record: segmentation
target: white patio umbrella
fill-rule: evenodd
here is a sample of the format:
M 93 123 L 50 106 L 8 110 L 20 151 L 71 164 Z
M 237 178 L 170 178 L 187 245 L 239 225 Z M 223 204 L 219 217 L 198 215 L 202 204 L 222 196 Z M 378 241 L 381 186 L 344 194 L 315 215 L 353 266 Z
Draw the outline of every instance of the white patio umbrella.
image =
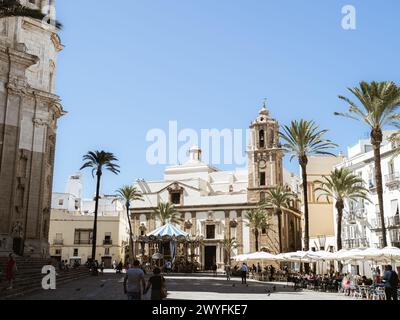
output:
M 248 260 L 247 259 L 248 254 L 242 254 L 240 255 L 239 255 L 232 257 L 232 260 L 239 262 L 244 261 Z
M 385 260 L 390 260 L 392 264 L 395 262 L 399 262 L 400 260 L 400 249 L 396 247 L 385 247 L 385 248 L 380 250 L 382 254 L 382 258 L 387 259 Z
M 247 260 L 258 260 L 262 261 L 264 260 L 271 261 L 275 261 L 280 259 L 275 255 L 265 252 L 256 252 L 247 255 Z

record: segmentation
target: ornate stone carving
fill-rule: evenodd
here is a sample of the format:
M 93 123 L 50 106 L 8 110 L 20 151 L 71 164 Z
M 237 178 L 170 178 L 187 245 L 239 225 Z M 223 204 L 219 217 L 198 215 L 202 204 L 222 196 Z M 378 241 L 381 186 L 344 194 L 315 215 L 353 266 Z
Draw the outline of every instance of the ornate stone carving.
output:
M 38 118 L 34 118 L 36 119 L 33 119 L 33 122 L 36 128 L 37 127 L 45 126 L 49 125 L 49 121 L 45 119 Z
M 231 220 L 233 221 L 229 221 L 231 222 L 229 223 L 231 228 L 236 228 L 238 224 L 239 223 L 235 220 Z
M 11 233 L 13 238 L 22 238 L 23 236 L 23 231 L 24 229 L 22 223 L 19 221 L 17 221 L 13 224 Z
M 190 220 L 186 220 L 184 224 L 186 230 L 187 229 L 191 229 L 193 225 L 193 224 Z

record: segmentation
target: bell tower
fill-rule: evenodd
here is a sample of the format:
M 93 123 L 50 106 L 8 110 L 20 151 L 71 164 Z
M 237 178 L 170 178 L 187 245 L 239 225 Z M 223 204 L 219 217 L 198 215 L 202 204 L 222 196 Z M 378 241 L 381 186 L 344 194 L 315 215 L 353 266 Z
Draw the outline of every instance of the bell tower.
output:
M 250 144 L 247 149 L 248 163 L 248 203 L 258 203 L 265 200 L 265 192 L 269 189 L 283 184 L 283 167 L 282 163 L 283 155 L 279 142 L 279 125 L 277 121 L 271 117 L 266 107 L 266 100 L 263 105 L 256 119 L 250 124 Z
M 0 223 L 0 255 L 7 255 L 11 252 L 37 257 L 45 257 L 49 255 L 48 233 L 49 229 L 52 186 L 57 126 L 58 119 L 65 114 L 60 99 L 55 93 L 55 82 L 58 53 L 63 49 L 56 26 L 51 25 L 44 21 L 23 17 L 0 18 Z M 47 21 L 55 20 L 54 0 L 20 0 L 21 5 L 40 10 L 48 17 Z

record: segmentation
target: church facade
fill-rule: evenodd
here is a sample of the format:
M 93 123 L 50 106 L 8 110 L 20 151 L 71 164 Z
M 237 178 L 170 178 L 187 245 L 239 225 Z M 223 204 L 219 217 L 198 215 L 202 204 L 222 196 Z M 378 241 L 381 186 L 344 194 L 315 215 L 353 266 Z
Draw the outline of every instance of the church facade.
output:
M 247 151 L 248 163 L 247 170 L 233 171 L 221 171 L 203 162 L 201 157 L 202 153 L 199 147 L 192 147 L 189 152 L 189 160 L 184 164 L 165 168 L 164 179 L 160 181 L 148 182 L 139 179 L 135 185 L 143 194 L 144 201 L 134 201 L 132 208 L 132 222 L 134 235 L 145 235 L 162 225 L 153 216 L 153 212 L 159 203 L 166 202 L 174 203 L 183 220 L 179 227 L 188 233 L 194 239 L 201 239 L 200 246 L 194 250 L 198 261 L 203 269 L 208 270 L 215 264 L 221 269 L 227 261 L 228 255 L 223 246 L 224 239 L 235 239 L 238 247 L 233 249 L 229 256 L 256 251 L 254 228 L 248 224 L 247 213 L 256 208 L 265 200 L 266 192 L 270 189 L 278 186 L 287 185 L 296 193 L 298 179 L 283 168 L 283 155 L 279 142 L 279 123 L 271 117 L 264 104 L 256 119 L 250 124 L 251 139 Z M 282 248 L 284 252 L 300 250 L 302 246 L 301 241 L 301 216 L 298 203 L 293 200 L 290 207 L 284 210 L 282 216 Z M 278 218 L 272 207 L 268 209 L 268 227 L 259 229 L 258 249 L 279 254 Z M 135 247 L 135 255 L 143 254 L 150 256 L 155 253 L 146 247 L 144 253 L 138 236 L 136 236 Z
M 55 84 L 57 56 L 63 47 L 57 34 L 57 29 L 40 21 L 27 18 L 0 18 L 0 222 L 0 255 L 7 255 L 11 252 L 33 256 L 44 257 L 48 256 L 48 235 L 50 218 L 51 198 L 57 121 L 64 113 L 59 97 L 55 93 Z M 34 8 L 40 8 L 47 14 L 53 15 L 55 10 L 49 9 L 49 5 L 54 6 L 54 0 L 21 0 L 22 4 Z

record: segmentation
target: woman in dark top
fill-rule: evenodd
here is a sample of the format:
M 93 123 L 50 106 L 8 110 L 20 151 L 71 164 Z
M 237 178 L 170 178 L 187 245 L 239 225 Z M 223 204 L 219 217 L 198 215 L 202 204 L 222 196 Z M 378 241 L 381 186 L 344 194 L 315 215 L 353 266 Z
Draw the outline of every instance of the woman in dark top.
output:
M 161 274 L 160 275 L 161 271 L 160 269 L 156 267 L 153 272 L 153 276 L 151 276 L 149 280 L 146 288 L 145 293 L 151 288 L 151 300 L 161 300 L 166 297 L 162 294 L 162 290 L 163 292 L 165 288 L 165 279 Z

